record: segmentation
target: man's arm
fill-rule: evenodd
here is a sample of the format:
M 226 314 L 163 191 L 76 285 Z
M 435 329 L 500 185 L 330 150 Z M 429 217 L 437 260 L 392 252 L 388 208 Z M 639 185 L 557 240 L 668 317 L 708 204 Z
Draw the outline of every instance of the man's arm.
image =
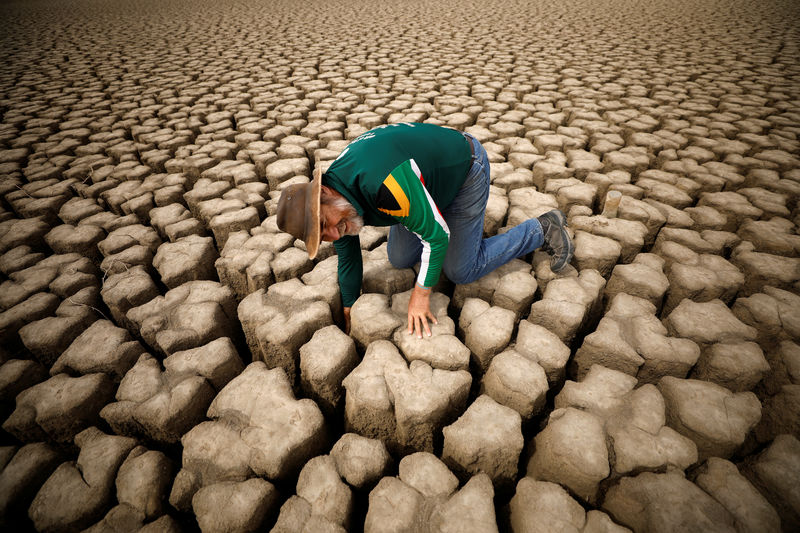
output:
M 419 237 L 423 248 L 417 281 L 409 303 L 408 318 L 408 333 L 415 331 L 420 338 L 423 330 L 430 336 L 430 331 L 427 321 L 429 319 L 436 323 L 429 306 L 430 290 L 438 281 L 449 242 L 449 229 L 437 206 L 424 185 L 424 177 L 413 159 L 409 159 L 396 167 L 384 181 L 378 193 L 377 203 L 380 210 L 392 216 L 409 230 Z
M 363 268 L 359 236 L 347 235 L 333 242 L 338 258 L 338 279 L 344 312 L 346 333 L 349 334 L 350 324 L 350 308 L 360 295 L 363 272 Z

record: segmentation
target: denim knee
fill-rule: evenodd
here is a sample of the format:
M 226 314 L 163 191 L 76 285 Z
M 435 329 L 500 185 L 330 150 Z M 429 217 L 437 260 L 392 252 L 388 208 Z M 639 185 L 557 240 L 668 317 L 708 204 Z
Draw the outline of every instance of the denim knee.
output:
M 401 253 L 396 250 L 397 247 L 393 247 L 390 242 L 387 246 L 387 256 L 390 263 L 395 269 L 401 269 L 413 267 L 419 260 L 418 258 L 409 257 Z
M 456 284 L 465 284 L 470 283 L 475 280 L 470 269 L 462 265 L 453 267 L 453 266 L 445 264 L 443 267 L 443 271 L 447 278 L 447 279 Z
M 398 261 L 400 260 L 392 254 L 388 252 L 388 258 L 390 263 L 394 268 L 399 269 L 408 268 L 410 265 L 405 264 L 405 262 Z

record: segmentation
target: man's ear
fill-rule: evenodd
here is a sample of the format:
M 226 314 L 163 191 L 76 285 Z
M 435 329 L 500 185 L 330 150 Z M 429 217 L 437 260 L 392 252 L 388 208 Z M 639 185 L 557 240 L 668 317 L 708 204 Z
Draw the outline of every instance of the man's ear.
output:
M 321 192 L 323 197 L 339 197 L 342 195 L 337 191 L 327 186 L 323 185 L 321 185 Z

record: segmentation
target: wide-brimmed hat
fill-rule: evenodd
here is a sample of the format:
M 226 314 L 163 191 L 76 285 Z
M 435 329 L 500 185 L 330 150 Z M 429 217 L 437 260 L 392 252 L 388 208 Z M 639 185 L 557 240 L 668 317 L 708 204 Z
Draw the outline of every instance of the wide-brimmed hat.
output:
M 277 212 L 277 224 L 280 230 L 286 232 L 299 239 L 304 240 L 310 259 L 314 259 L 318 251 L 321 237 L 320 214 L 321 188 L 321 180 L 322 172 L 321 168 L 316 168 L 313 173 L 313 178 L 310 183 L 292 185 L 283 190 L 278 203 Z

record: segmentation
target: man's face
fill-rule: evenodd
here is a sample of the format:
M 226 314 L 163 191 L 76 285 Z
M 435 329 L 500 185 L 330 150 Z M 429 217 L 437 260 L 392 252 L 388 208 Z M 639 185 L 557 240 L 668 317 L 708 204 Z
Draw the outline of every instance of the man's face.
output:
M 323 187 L 322 200 L 320 207 L 321 240 L 326 241 L 334 241 L 345 235 L 357 235 L 360 230 L 363 226 L 363 219 L 359 216 L 351 204 L 344 199 L 341 195 L 330 189 Z

